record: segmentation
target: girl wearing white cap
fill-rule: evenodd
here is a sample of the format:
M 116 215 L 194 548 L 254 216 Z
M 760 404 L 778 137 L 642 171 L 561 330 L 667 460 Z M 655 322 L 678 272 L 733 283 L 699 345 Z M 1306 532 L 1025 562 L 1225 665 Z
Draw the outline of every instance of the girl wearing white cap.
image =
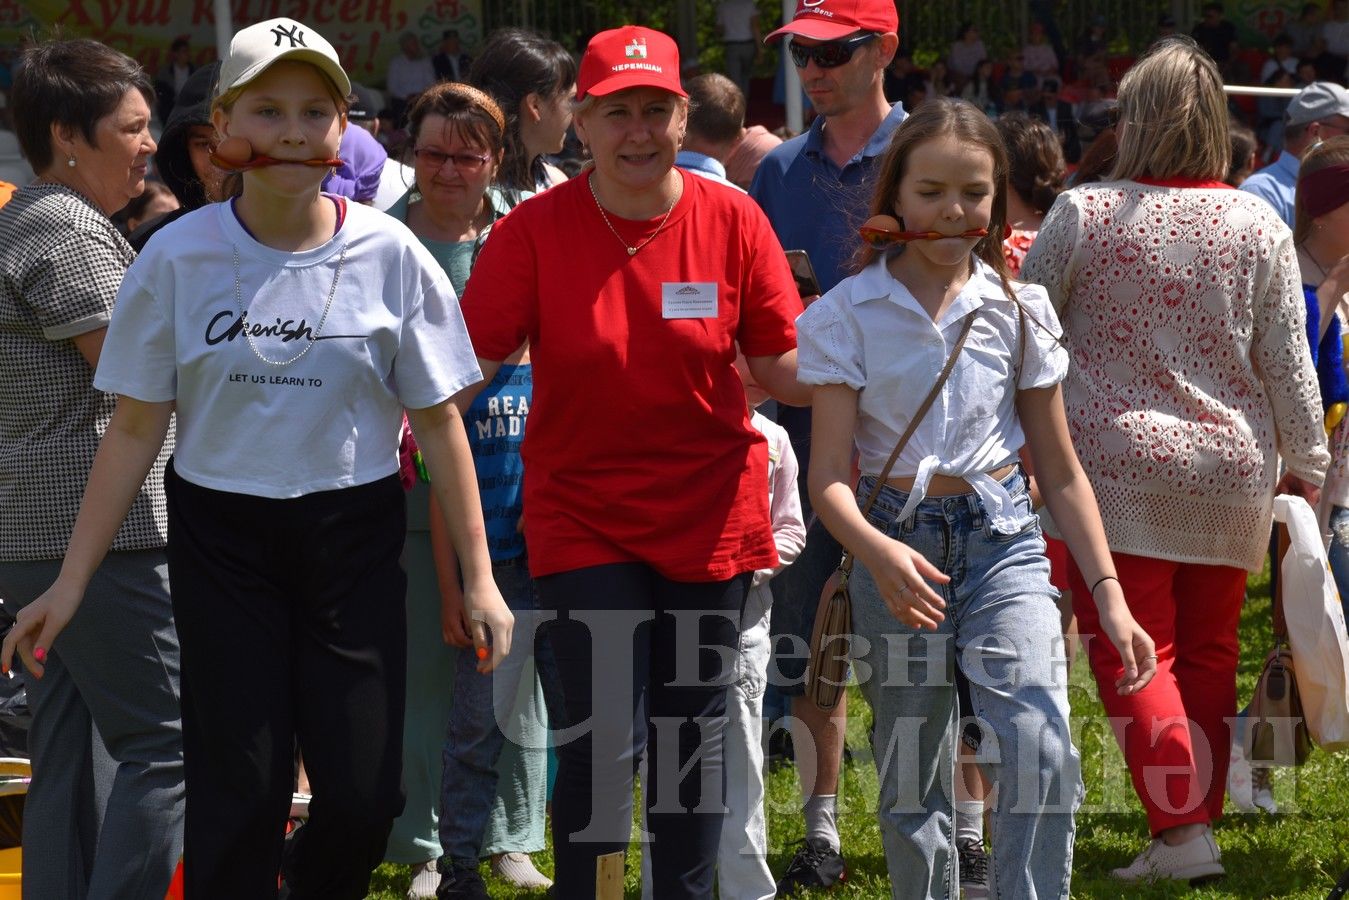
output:
M 278 18 L 240 30 L 223 62 L 213 110 L 221 162 L 243 171 L 240 195 L 185 216 L 153 237 L 123 282 L 94 384 L 120 399 L 97 456 L 61 574 L 46 594 L 30 605 L 2 648 L 6 663 L 15 649 L 34 667 L 81 601 L 86 585 L 152 462 L 176 410 L 179 442 L 167 474 L 170 579 L 183 655 L 182 696 L 187 789 L 186 874 L 189 897 L 274 898 L 279 866 L 291 898 L 362 899 L 401 804 L 400 772 L 405 680 L 404 575 L 399 565 L 406 513 L 396 457 L 403 409 L 414 426 L 463 569 L 465 598 L 484 671 L 493 667 L 509 649 L 512 619 L 493 583 L 467 441 L 451 397 L 480 380 L 452 289 L 441 268 L 399 222 L 319 191 L 339 146 L 350 85 L 329 42 L 300 22 Z M 315 792 L 309 821 L 282 850 L 297 739 Z

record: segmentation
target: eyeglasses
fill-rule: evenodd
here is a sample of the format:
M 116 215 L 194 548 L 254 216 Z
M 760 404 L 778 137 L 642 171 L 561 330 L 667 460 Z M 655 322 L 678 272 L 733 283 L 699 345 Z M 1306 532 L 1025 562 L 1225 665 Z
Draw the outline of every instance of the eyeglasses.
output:
M 439 150 L 428 148 L 418 148 L 413 150 L 413 154 L 417 161 L 431 168 L 438 170 L 448 162 L 452 162 L 453 166 L 461 172 L 474 173 L 481 171 L 491 160 L 491 156 L 466 153 L 447 154 Z
M 827 42 L 811 46 L 801 45 L 794 40 L 788 45 L 794 63 L 797 68 L 805 68 L 813 58 L 819 68 L 836 68 L 849 62 L 857 49 L 878 37 L 878 33 L 868 33 L 847 40 Z

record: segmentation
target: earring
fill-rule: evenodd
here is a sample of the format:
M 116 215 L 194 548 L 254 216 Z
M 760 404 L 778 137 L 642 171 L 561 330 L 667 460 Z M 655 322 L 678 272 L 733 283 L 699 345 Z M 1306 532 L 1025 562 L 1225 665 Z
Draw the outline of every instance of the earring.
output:
M 68 167 L 72 168 L 76 167 L 76 158 L 72 155 L 68 157 L 67 163 Z

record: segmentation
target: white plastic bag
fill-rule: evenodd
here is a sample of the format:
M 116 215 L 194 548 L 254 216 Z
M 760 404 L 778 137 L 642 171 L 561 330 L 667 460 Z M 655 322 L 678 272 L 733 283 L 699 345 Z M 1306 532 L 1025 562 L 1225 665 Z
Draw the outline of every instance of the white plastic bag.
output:
M 1286 524 L 1291 543 L 1281 565 L 1283 603 L 1297 683 L 1309 730 L 1316 745 L 1327 751 L 1349 748 L 1349 642 L 1340 599 L 1331 575 L 1315 513 L 1303 498 L 1282 494 L 1274 500 L 1274 518 Z

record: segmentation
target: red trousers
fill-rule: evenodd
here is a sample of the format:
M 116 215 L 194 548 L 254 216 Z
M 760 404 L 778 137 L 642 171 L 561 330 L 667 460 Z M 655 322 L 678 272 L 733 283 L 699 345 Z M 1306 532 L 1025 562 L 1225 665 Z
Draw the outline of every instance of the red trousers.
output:
M 1122 748 L 1135 790 L 1145 809 L 1152 835 L 1178 825 L 1210 822 L 1220 817 L 1225 793 L 1230 737 L 1229 723 L 1236 713 L 1237 628 L 1245 591 L 1246 572 L 1236 567 L 1183 563 L 1114 552 L 1113 559 L 1130 611 L 1155 642 L 1158 672 L 1146 688 L 1132 696 L 1118 696 L 1114 686 L 1123 669 L 1118 652 L 1103 634 L 1089 587 L 1075 563 L 1070 562 L 1069 574 L 1079 632 L 1088 642 L 1089 661 L 1106 710 Z

